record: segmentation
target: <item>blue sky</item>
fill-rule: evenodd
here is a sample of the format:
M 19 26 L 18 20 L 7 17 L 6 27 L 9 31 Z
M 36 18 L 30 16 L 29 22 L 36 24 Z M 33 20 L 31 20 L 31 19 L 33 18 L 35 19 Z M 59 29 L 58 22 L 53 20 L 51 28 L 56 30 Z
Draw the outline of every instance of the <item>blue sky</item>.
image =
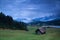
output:
M 27 19 L 27 21 L 30 21 L 31 19 L 34 19 L 34 18 L 44 18 L 44 17 L 50 17 L 51 16 L 57 17 L 57 15 L 60 16 L 60 0 L 0 0 L 0 12 L 2 11 L 3 13 L 5 13 L 6 15 L 9 15 L 13 17 L 13 19 L 17 20 L 16 19 Z M 57 10 L 59 10 L 57 11 Z M 59 12 L 58 11 L 59 11 Z M 24 20 L 25 21 L 25 20 Z

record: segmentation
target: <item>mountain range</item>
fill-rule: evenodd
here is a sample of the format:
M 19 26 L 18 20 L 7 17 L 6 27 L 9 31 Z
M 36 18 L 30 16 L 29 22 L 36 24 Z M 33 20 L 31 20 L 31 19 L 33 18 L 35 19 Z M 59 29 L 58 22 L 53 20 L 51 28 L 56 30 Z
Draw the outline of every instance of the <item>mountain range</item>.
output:
M 30 20 L 26 18 L 18 18 L 15 20 L 20 21 L 27 22 L 38 21 L 50 21 L 55 19 L 57 17 L 49 16 L 50 17 L 45 16 L 47 17 L 42 17 L 34 18 Z
M 31 24 L 35 25 L 39 24 L 43 24 L 52 25 L 60 25 L 60 18 L 58 19 L 59 18 L 49 17 L 43 17 L 41 18 L 35 18 L 31 20 L 25 19 L 17 19 L 17 21 L 21 21 Z

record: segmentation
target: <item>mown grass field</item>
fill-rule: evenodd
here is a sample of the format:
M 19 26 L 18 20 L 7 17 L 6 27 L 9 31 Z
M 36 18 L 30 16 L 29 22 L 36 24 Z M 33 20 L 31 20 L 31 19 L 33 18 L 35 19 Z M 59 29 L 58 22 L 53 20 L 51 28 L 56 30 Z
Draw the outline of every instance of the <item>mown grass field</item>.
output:
M 60 29 L 54 28 L 49 28 L 47 29 L 47 33 L 43 35 L 36 35 L 35 33 L 36 27 L 31 27 L 30 26 L 29 31 L 17 30 L 10 30 L 6 29 L 4 30 L 0 30 L 0 40 L 60 40 Z

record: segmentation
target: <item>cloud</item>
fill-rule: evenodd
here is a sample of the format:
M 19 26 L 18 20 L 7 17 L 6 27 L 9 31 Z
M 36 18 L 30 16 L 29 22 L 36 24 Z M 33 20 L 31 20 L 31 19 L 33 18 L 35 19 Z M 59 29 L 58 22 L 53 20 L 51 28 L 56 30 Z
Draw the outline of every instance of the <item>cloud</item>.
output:
M 0 0 L 0 6 L 1 4 L 0 9 L 0 11 L 4 12 L 6 15 L 9 15 L 13 17 L 13 19 L 22 18 L 27 18 L 25 19 L 30 20 L 34 18 L 42 17 L 46 17 L 47 15 L 47 17 L 57 14 L 57 11 L 55 10 L 60 10 L 60 1 L 58 0 Z

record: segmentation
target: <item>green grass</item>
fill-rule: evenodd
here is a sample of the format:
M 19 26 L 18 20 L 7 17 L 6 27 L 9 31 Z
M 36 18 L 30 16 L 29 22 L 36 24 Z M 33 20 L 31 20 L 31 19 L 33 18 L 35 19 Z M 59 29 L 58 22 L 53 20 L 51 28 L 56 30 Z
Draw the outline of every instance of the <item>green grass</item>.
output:
M 8 29 L 4 30 L 0 30 L 0 40 L 60 40 L 60 29 L 53 28 L 49 28 L 47 29 L 47 33 L 43 35 L 36 35 L 35 33 L 36 27 L 34 28 L 35 27 L 31 27 L 30 26 L 29 31 L 17 30 L 6 30 Z

